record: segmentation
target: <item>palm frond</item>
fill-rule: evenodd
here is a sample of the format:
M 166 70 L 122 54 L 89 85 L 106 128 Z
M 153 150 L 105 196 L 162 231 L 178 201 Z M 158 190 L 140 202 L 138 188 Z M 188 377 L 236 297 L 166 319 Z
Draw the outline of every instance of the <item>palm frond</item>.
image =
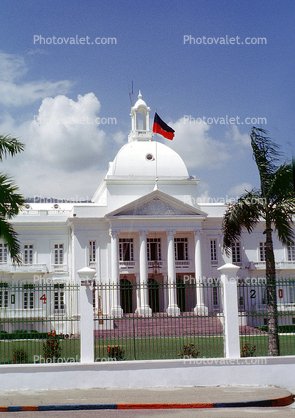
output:
M 250 136 L 251 140 L 251 145 L 253 152 L 253 157 L 257 165 L 260 177 L 261 187 L 262 194 L 266 195 L 269 187 L 268 182 L 269 184 L 270 177 L 277 169 L 276 162 L 277 164 L 279 154 L 277 145 L 273 142 L 272 142 L 270 138 L 266 136 L 267 132 L 261 128 L 257 128 L 253 126 L 251 132 Z
M 18 240 L 17 238 L 17 234 L 14 230 L 11 224 L 5 219 L 4 220 L 2 216 L 0 216 L 0 235 L 4 240 L 7 243 L 10 254 L 13 261 L 14 262 L 18 264 L 21 263 L 20 249 L 20 245 Z
M 271 213 L 272 221 L 278 234 L 279 239 L 282 243 L 287 244 L 295 239 L 295 235 L 292 227 L 293 223 L 293 217 L 295 214 L 295 197 L 290 199 L 286 199 L 281 201 L 280 203 L 273 207 Z
M 2 161 L 4 157 L 7 157 L 8 155 L 13 156 L 18 153 L 24 150 L 25 146 L 25 145 L 16 139 L 7 135 L 6 136 L 0 135 L 0 161 Z
M 260 194 L 254 190 L 246 193 L 237 200 L 237 202 L 229 206 L 224 216 L 222 225 L 223 239 L 223 246 L 226 253 L 228 256 L 230 254 L 232 242 L 233 242 L 240 238 L 243 227 L 248 231 L 248 233 L 252 232 L 255 226 L 264 212 L 264 202 L 261 198 Z
M 294 197 L 293 178 L 293 169 L 291 164 L 284 163 L 280 165 L 270 178 L 269 185 L 268 194 L 272 203 L 276 205 L 280 202 L 285 199 Z
M 4 174 L 0 173 L 0 215 L 4 218 L 9 218 L 9 219 L 18 214 L 20 207 L 26 202 L 21 194 L 17 193 L 18 188 L 9 177 Z

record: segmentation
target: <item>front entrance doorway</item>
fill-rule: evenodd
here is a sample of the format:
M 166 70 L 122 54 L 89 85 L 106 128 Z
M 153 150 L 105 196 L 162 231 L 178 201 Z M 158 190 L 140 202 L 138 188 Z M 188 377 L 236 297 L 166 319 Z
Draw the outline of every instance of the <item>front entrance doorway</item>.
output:
M 123 310 L 124 315 L 125 314 L 134 312 L 133 311 L 133 286 L 130 280 L 129 280 L 125 277 L 121 279 L 120 280 L 120 293 L 121 307 Z
M 185 295 L 186 291 L 185 288 L 186 288 L 185 284 L 181 278 L 177 276 L 176 281 L 177 299 L 177 304 L 180 310 L 180 312 L 185 312 L 186 310 L 186 299 Z
M 149 277 L 148 282 L 149 303 L 151 309 L 154 314 L 154 312 L 158 312 L 160 311 L 159 300 L 159 284 L 154 278 L 150 278 Z

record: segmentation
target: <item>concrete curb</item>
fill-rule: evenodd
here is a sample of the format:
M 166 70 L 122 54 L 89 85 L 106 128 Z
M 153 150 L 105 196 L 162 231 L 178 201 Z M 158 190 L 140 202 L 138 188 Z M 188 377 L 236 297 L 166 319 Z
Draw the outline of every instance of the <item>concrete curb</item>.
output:
M 293 401 L 293 396 L 291 393 L 281 398 L 252 401 L 238 402 L 229 402 L 221 403 L 223 402 L 211 403 L 125 403 L 85 404 L 68 404 L 44 405 L 8 406 L 0 406 L 0 412 L 11 412 L 34 411 L 56 411 L 61 410 L 65 411 L 76 410 L 101 410 L 106 409 L 119 410 L 126 409 L 124 410 L 137 409 L 186 409 L 209 408 L 230 408 L 253 407 L 270 407 L 289 406 Z

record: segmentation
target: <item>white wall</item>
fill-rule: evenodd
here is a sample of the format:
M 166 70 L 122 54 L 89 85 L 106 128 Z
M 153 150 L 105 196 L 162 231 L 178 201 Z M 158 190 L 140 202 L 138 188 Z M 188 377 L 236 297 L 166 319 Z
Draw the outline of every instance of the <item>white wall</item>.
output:
M 288 389 L 294 388 L 295 356 L 282 357 L 235 359 L 196 359 L 195 364 L 188 360 L 159 360 L 149 361 L 103 362 L 88 365 L 78 363 L 22 365 L 0 365 L 0 390 L 37 390 L 95 388 L 107 388 L 116 387 L 123 388 L 156 387 L 167 387 L 240 385 L 263 386 L 273 385 Z M 245 359 L 254 364 L 244 364 Z

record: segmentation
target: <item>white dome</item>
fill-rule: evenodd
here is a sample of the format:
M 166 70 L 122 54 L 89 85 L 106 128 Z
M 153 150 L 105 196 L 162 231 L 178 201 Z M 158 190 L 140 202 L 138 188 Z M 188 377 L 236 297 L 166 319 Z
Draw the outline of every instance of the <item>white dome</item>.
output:
M 132 141 L 123 146 L 117 154 L 114 160 L 110 165 L 107 176 L 126 177 L 156 177 L 156 157 L 157 159 L 157 177 L 174 177 L 188 178 L 189 176 L 186 166 L 181 157 L 173 150 L 167 146 L 161 143 L 153 141 Z

